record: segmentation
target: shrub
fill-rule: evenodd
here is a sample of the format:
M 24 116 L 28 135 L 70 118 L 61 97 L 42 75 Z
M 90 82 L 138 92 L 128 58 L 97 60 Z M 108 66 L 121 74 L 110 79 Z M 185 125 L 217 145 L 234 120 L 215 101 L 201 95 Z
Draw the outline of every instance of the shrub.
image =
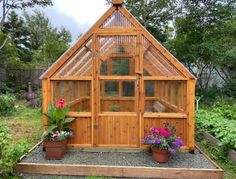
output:
M 212 108 L 206 109 L 202 109 L 196 112 L 196 124 L 198 128 L 201 128 L 215 136 L 216 138 L 220 140 L 222 144 L 228 146 L 228 147 L 236 149 L 236 112 L 235 114 L 236 108 L 236 104 L 233 105 L 227 104 L 221 101 L 219 101 L 214 104 Z
M 3 94 L 1 95 L 0 96 L 0 115 L 8 115 L 13 112 L 15 108 L 14 109 L 14 104 L 16 100 L 15 96 L 10 94 Z
M 7 176 L 11 173 L 12 173 L 13 168 L 17 161 L 20 157 L 23 154 L 28 151 L 29 147 L 25 142 L 20 142 L 14 145 L 9 146 L 9 140 L 10 138 L 9 131 L 6 125 L 1 124 L 0 127 L 0 172 L 3 177 L 7 178 Z

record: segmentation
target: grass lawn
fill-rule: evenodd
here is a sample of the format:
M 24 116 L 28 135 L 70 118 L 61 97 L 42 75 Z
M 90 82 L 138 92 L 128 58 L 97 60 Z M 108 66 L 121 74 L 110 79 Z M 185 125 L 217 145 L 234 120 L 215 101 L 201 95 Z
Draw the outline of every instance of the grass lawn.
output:
M 8 143 L 13 144 L 14 144 L 20 141 L 26 141 L 30 146 L 31 147 L 35 145 L 41 138 L 42 134 L 42 126 L 43 128 L 42 122 L 42 118 L 41 109 L 34 109 L 28 108 L 26 107 L 26 103 L 23 101 L 18 101 L 16 105 L 17 107 L 15 112 L 10 116 L 6 117 L 1 117 L 0 115 L 0 125 L 5 124 L 7 125 L 10 131 L 11 137 L 11 141 Z

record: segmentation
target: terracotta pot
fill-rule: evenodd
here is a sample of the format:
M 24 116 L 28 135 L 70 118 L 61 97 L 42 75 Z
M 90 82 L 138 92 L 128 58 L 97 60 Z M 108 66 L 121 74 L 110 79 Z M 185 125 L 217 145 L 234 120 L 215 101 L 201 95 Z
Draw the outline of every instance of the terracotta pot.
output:
M 160 163 L 164 163 L 168 162 L 169 158 L 169 152 L 166 150 L 161 150 L 156 148 L 152 148 L 152 156 L 154 160 Z
M 45 158 L 49 160 L 56 159 L 54 160 L 59 160 L 63 158 L 66 152 L 67 142 L 67 140 L 63 140 L 65 141 L 43 141 L 43 143 L 45 150 Z

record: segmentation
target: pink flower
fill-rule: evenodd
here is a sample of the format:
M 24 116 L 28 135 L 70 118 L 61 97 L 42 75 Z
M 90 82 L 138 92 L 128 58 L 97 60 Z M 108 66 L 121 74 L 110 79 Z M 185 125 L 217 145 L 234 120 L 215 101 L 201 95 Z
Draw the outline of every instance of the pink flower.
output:
M 162 128 L 160 130 L 160 135 L 168 137 L 169 135 L 170 137 L 170 132 Z
M 66 104 L 64 99 L 60 99 L 57 103 L 57 107 L 60 108 L 64 108 Z

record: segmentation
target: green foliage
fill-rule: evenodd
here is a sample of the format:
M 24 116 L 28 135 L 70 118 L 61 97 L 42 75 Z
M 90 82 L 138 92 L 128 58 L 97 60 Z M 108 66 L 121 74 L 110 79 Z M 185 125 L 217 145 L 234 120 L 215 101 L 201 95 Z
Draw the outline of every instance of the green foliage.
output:
M 21 156 L 29 150 L 29 147 L 27 143 L 25 142 L 22 142 L 18 143 L 16 145 L 7 147 L 4 151 L 4 153 L 1 160 L 0 161 L 0 169 L 3 173 L 4 176 L 8 175 L 8 174 L 13 172 L 13 168 Z
M 182 10 L 177 16 L 174 25 L 175 25 L 176 35 L 168 45 L 177 58 L 184 62 L 188 68 L 193 69 L 192 71 L 198 79 L 198 83 L 201 88 L 208 88 L 208 85 L 203 85 L 203 81 L 206 80 L 204 72 L 208 70 L 208 74 L 213 69 L 218 72 L 223 80 L 227 82 L 235 74 L 236 68 L 236 37 L 235 35 L 236 31 L 235 6 L 235 1 L 229 0 L 219 0 L 215 1 L 209 0 L 208 1 L 202 0 L 197 1 L 193 0 L 182 1 L 180 6 Z
M 69 110 L 70 106 L 68 103 L 66 106 L 62 108 L 56 107 L 54 105 L 50 105 L 46 114 L 44 114 L 48 119 L 47 130 L 45 136 L 46 136 L 54 131 L 62 132 L 63 131 L 71 131 L 70 125 L 74 120 L 74 118 L 67 118 L 66 116 Z
M 14 106 L 16 99 L 14 95 L 8 94 L 3 94 L 1 95 L 0 96 L 0 116 L 3 115 L 8 115 L 12 113 L 15 109 Z
M 64 28 L 59 29 L 55 27 L 53 27 L 49 20 L 42 12 L 38 11 L 34 11 L 34 15 L 30 15 L 25 12 L 24 13 L 25 24 L 27 29 L 30 33 L 31 35 L 30 42 L 32 49 L 34 62 L 43 65 L 47 65 L 47 66 L 51 64 L 60 56 L 61 56 L 69 46 L 69 44 L 71 41 L 71 35 L 69 31 Z
M 4 31 L 8 36 L 14 44 L 17 49 L 18 55 L 21 61 L 28 62 L 32 61 L 32 55 L 30 49 L 30 44 L 29 42 L 30 38 L 30 34 L 25 25 L 24 26 L 24 21 L 22 17 L 18 16 L 13 10 L 9 15 L 6 23 L 4 23 Z
M 17 54 L 17 49 L 10 39 L 8 39 L 5 44 L 2 48 L 1 50 L 0 48 L 0 66 L 3 67 L 3 68 L 9 64 L 15 64 L 19 62 L 18 53 Z M 4 43 L 6 38 L 7 38 L 7 35 L 5 34 L 1 31 L 0 32 L 0 44 L 3 44 Z
M 221 102 L 216 102 L 211 109 L 202 109 L 196 112 L 196 126 L 200 128 L 207 131 L 213 135 L 218 139 L 219 139 L 222 144 L 228 147 L 236 149 L 236 112 L 235 114 L 236 108 L 236 104 L 228 104 Z
M 109 109 L 111 112 L 119 112 L 120 110 L 120 106 L 116 105 L 111 105 Z
M 6 177 L 12 172 L 13 168 L 20 156 L 28 151 L 29 147 L 25 142 L 20 142 L 14 145 L 10 145 L 9 142 L 10 139 L 9 130 L 6 125 L 1 125 L 0 128 L 0 171 L 1 171 L 3 176 Z
M 7 129 L 6 125 L 0 125 L 0 158 L 2 158 L 3 153 L 4 149 L 7 144 L 10 137 L 8 127 Z
M 174 30 L 170 28 L 170 24 L 169 22 L 174 19 L 174 15 L 176 8 L 176 1 L 172 0 L 128 0 L 125 2 L 127 8 L 137 19 L 151 34 L 161 42 L 166 42 L 170 34 L 169 33 Z

